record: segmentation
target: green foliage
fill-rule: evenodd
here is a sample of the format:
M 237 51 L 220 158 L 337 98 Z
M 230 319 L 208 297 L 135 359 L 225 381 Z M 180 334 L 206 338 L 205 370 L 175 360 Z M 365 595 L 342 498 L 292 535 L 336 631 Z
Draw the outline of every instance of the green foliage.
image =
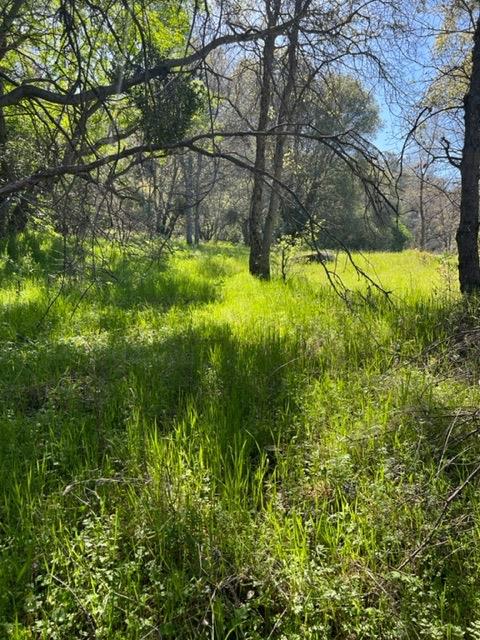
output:
M 353 213 L 349 216 L 342 212 L 338 212 L 334 219 L 329 221 L 326 225 L 325 232 L 319 231 L 319 245 L 328 248 L 346 247 L 352 250 L 403 251 L 412 236 L 405 226 L 394 219 L 393 212 L 386 216 L 377 217 L 373 215 L 369 218 Z
M 61 164 L 88 163 L 89 158 L 118 153 L 118 138 L 130 146 L 137 145 L 142 136 L 138 122 L 143 125 L 146 141 L 153 143 L 168 143 L 183 135 L 200 104 L 200 91 L 195 83 L 182 76 L 163 83 L 155 80 L 131 93 L 122 90 L 122 82 L 163 59 L 185 52 L 190 24 L 189 7 L 170 0 L 149 0 L 78 2 L 51 0 L 7 2 L 0 56 L 1 67 L 0 94 L 8 93 L 27 81 L 58 94 L 77 93 L 111 85 L 119 92 L 94 104 L 88 100 L 77 105 L 62 105 L 42 100 L 42 116 L 35 110 L 10 106 L 0 109 L 0 183 L 12 183 L 45 167 L 55 167 Z M 68 224 L 79 232 L 78 219 L 88 206 L 88 199 L 78 193 L 79 181 L 71 177 L 64 179 L 69 198 L 61 195 L 62 189 L 55 181 L 22 191 L 18 201 L 15 197 L 0 200 L 0 237 L 22 231 L 30 218 L 40 209 L 44 221 L 48 210 L 51 222 L 64 231 Z M 125 181 L 137 185 L 131 172 Z
M 299 259 L 305 249 L 304 243 L 300 235 L 292 233 L 279 238 L 274 246 L 274 250 L 271 259 L 272 259 L 274 272 L 277 271 L 284 282 L 292 275 L 291 271 L 293 266 Z
M 452 111 L 460 108 L 464 96 L 467 91 L 472 66 L 471 59 L 473 28 L 478 18 L 478 2 L 474 0 L 450 0 L 439 7 L 433 8 L 434 18 L 439 25 L 435 39 L 433 54 L 437 60 L 436 73 L 428 88 L 424 101 L 426 105 L 436 110 Z
M 133 259 L 109 247 L 109 268 L 93 287 L 79 278 L 67 282 L 45 318 L 44 311 L 59 288 L 48 277 L 55 255 L 56 238 L 37 236 L 20 239 L 19 249 L 35 267 L 30 273 L 3 275 L 0 303 L 1 438 L 0 443 L 0 622 L 2 635 L 13 640 L 60 640 L 81 637 L 129 640 L 156 637 L 179 639 L 330 639 L 477 638 L 480 618 L 478 528 L 480 515 L 477 480 L 461 493 L 435 528 L 446 499 L 478 462 L 479 445 L 467 435 L 476 428 L 480 370 L 476 340 L 479 312 L 474 302 L 468 311 L 445 287 L 445 260 L 414 252 L 357 256 L 358 262 L 394 291 L 393 305 L 368 291 L 342 256 L 337 263 L 338 273 L 353 290 L 349 308 L 331 292 L 321 265 L 307 265 L 283 281 L 259 282 L 247 274 L 246 252 L 226 245 L 179 252 L 164 263 L 137 254 Z M 429 535 L 431 541 L 409 564 L 397 569 Z
M 317 246 L 327 249 L 348 249 L 354 251 L 364 250 L 369 251 L 403 251 L 411 240 L 411 233 L 402 222 L 396 220 L 393 211 L 386 212 L 380 216 L 372 214 L 367 216 L 359 207 L 359 194 L 346 193 L 344 187 L 338 188 L 332 181 L 323 194 L 324 199 L 316 211 L 315 234 L 315 239 Z M 301 234 L 308 240 L 310 236 L 309 232 L 308 217 L 305 213 L 298 209 L 284 210 L 283 219 L 283 228 L 286 233 Z M 343 182 L 351 181 L 351 176 L 343 172 Z
M 201 84 L 179 75 L 174 78 L 168 78 L 166 82 L 151 81 L 148 85 L 133 92 L 136 105 L 140 112 L 140 125 L 147 144 L 160 145 L 171 143 L 181 139 L 189 128 L 193 117 L 201 108 L 203 104 L 203 89 Z
M 307 241 L 323 248 L 345 247 L 352 250 L 400 250 L 404 248 L 409 237 L 404 226 L 398 224 L 394 209 L 386 203 L 377 203 L 375 212 L 370 201 L 379 199 L 374 192 L 367 199 L 361 177 L 370 185 L 378 183 L 379 192 L 388 195 L 388 184 L 379 184 L 380 176 L 375 176 L 371 166 L 359 152 L 353 153 L 349 147 L 347 131 L 366 140 L 378 127 L 378 108 L 371 96 L 355 78 L 342 75 L 333 75 L 326 80 L 314 86 L 315 91 L 312 95 L 308 94 L 299 108 L 304 120 L 310 123 L 319 136 L 319 140 L 302 139 L 296 140 L 295 149 L 288 155 L 286 164 L 292 173 L 292 182 L 303 207 L 290 204 L 283 207 L 281 234 L 302 234 Z M 337 134 L 339 138 L 337 142 L 322 144 L 321 136 Z M 359 148 L 367 143 L 361 142 Z
M 392 251 L 403 251 L 411 240 L 412 238 L 412 234 L 410 230 L 401 222 L 399 220 L 397 224 L 393 224 L 390 228 L 390 235 L 391 239 L 388 248 Z

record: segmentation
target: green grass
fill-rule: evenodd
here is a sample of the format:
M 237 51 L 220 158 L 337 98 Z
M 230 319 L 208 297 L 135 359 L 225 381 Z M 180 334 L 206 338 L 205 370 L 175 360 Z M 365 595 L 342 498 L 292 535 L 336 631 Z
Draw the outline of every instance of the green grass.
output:
M 356 256 L 393 293 L 391 303 L 369 290 L 342 258 L 337 266 L 346 284 L 364 294 L 351 293 L 348 306 L 329 289 L 321 265 L 295 265 L 288 281 L 259 282 L 248 276 L 244 249 L 210 246 L 159 261 L 108 250 L 108 269 L 99 269 L 95 285 L 79 277 L 63 281 L 56 274 L 51 241 L 30 241 L 29 255 L 16 264 L 5 263 L 0 298 L 0 635 L 17 640 L 89 638 L 116 640 L 157 638 L 229 640 L 480 638 L 480 502 L 475 479 L 463 489 L 442 517 L 445 501 L 478 464 L 479 351 L 476 345 L 476 306 L 466 309 L 456 293 L 454 269 L 449 261 L 416 252 Z

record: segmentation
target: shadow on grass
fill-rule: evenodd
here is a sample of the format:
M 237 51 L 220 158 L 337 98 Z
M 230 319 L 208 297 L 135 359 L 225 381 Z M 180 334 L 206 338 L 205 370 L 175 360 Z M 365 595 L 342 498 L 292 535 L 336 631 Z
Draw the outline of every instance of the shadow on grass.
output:
M 35 540 L 47 535 L 48 523 L 39 521 L 36 513 L 48 511 L 48 502 L 61 500 L 62 492 L 70 483 L 92 477 L 132 476 L 146 465 L 145 443 L 157 437 L 169 438 L 182 422 L 187 423 L 189 446 L 206 446 L 201 440 L 206 435 L 222 461 L 219 472 L 228 476 L 227 461 L 231 459 L 234 467 L 233 450 L 242 451 L 247 465 L 255 468 L 259 453 L 266 445 L 274 445 L 291 426 L 295 410 L 294 373 L 302 368 L 298 342 L 280 337 L 275 333 L 259 334 L 250 340 L 235 338 L 228 326 L 209 325 L 178 329 L 147 342 L 120 340 L 108 343 L 83 341 L 28 344 L 2 353 L 1 401 L 2 443 L 0 450 L 1 519 L 4 534 L 8 536 L 15 530 L 15 552 L 6 551 L 4 555 L 5 574 L 0 576 L 3 595 L 0 599 L 1 616 L 6 619 L 22 610 L 26 591 L 31 580 L 35 556 L 39 551 L 30 533 L 33 526 L 36 530 Z M 72 506 L 70 515 L 76 527 L 86 514 L 81 504 Z M 20 555 L 26 567 L 21 577 L 17 575 Z M 287 365 L 291 362 L 297 363 L 294 369 Z M 202 436 L 196 436 L 197 424 Z
M 226 257 L 236 259 L 247 259 L 249 250 L 245 245 L 237 245 L 221 242 L 217 243 L 211 242 L 209 243 L 202 244 L 191 251 L 201 256 L 205 256 L 213 258 L 218 258 L 222 259 Z M 187 252 L 192 250 L 185 248 Z
M 1 403 L 6 414 L 37 423 L 57 423 L 61 430 L 66 421 L 72 423 L 93 421 L 99 432 L 120 431 L 132 412 L 163 433 L 168 433 L 173 423 L 183 418 L 188 407 L 195 406 L 198 413 L 214 410 L 220 417 L 218 435 L 228 446 L 237 433 L 249 434 L 262 445 L 275 439 L 281 426 L 281 415 L 287 407 L 291 410 L 294 373 L 302 367 L 298 343 L 290 338 L 281 338 L 272 331 L 248 342 L 234 337 L 228 326 L 203 325 L 175 330 L 146 342 L 119 339 L 109 342 L 85 338 L 57 343 L 25 344 L 20 350 L 13 345 L 2 353 L 2 378 Z M 78 430 L 78 451 L 82 451 L 83 432 Z M 33 431 L 39 436 L 42 430 L 32 425 Z M 39 450 L 29 450 L 36 459 Z M 71 467 L 70 461 L 65 468 L 69 474 Z
M 72 322 L 76 315 L 90 312 L 90 330 L 126 330 L 133 321 L 126 312 L 149 308 L 159 312 L 164 312 L 173 307 L 185 307 L 207 304 L 218 300 L 221 293 L 218 284 L 209 281 L 208 277 L 193 273 L 156 269 L 146 273 L 137 272 L 130 267 L 114 278 L 97 282 L 68 282 L 46 287 L 41 280 L 32 285 L 39 289 L 30 298 L 28 289 L 14 292 L 9 301 L 0 305 L 0 340 L 17 341 L 34 340 L 48 337 L 52 331 L 59 328 L 67 321 Z
M 98 290 L 102 304 L 111 304 L 122 309 L 150 306 L 166 310 L 173 306 L 185 306 L 208 303 L 218 299 L 219 292 L 217 284 L 209 280 L 209 273 L 199 274 L 194 271 L 166 269 L 164 264 L 154 265 L 150 268 L 140 265 L 136 266 L 130 262 L 122 264 L 112 271 L 113 278 Z

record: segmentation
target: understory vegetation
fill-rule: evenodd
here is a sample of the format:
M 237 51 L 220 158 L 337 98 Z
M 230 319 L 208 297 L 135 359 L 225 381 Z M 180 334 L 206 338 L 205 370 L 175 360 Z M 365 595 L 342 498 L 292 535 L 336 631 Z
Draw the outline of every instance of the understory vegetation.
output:
M 342 301 L 328 284 L 322 265 L 294 262 L 286 280 L 259 281 L 248 274 L 246 249 L 224 245 L 178 250 L 168 258 L 152 259 L 153 247 L 126 251 L 105 247 L 103 259 L 80 275 L 61 276 L 61 250 L 54 237 L 27 234 L 18 241 L 16 260 L 3 259 L 0 298 L 0 374 L 1 396 L 0 487 L 0 636 L 16 640 L 192 638 L 227 639 L 480 639 L 480 504 L 476 474 L 480 451 L 479 314 L 474 300 L 462 300 L 449 284 L 456 279 L 455 266 L 447 259 L 415 251 L 355 256 L 360 265 L 392 292 L 388 299 L 357 276 L 345 257 L 338 258 L 337 269 L 351 293 Z

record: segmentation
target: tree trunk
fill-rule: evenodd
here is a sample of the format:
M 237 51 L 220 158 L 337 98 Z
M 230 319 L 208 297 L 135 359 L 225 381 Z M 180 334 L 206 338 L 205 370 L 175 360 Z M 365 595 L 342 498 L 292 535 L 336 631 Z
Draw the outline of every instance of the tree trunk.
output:
M 14 239 L 17 234 L 25 229 L 28 220 L 29 206 L 27 198 L 23 197 L 14 204 L 9 196 L 0 198 L 0 238 L 10 238 L 10 242 L 14 242 Z M 0 107 L 0 184 L 7 183 L 13 179 L 13 171 L 6 154 L 7 145 L 9 138 L 4 109 Z M 4 92 L 4 83 L 0 78 L 0 97 Z
M 268 256 L 264 256 L 263 229 L 263 207 L 264 185 L 264 174 L 266 167 L 266 135 L 256 135 L 256 150 L 254 168 L 254 177 L 250 208 L 249 223 L 250 248 L 249 267 L 251 274 L 261 278 L 269 278 Z M 259 115 L 257 129 L 260 133 L 266 131 L 269 119 L 269 110 L 271 102 L 272 86 L 272 78 L 275 44 L 275 35 L 270 34 L 265 37 L 263 52 L 263 68 L 260 95 Z M 272 7 L 268 0 L 266 3 L 268 19 L 268 28 L 274 27 L 277 21 L 279 12 L 279 0 L 275 0 Z
M 426 241 L 426 229 L 425 210 L 424 203 L 425 181 L 425 176 L 423 172 L 423 168 L 421 165 L 420 172 L 419 199 L 419 206 L 420 228 L 420 239 L 419 246 L 421 251 L 425 251 Z
M 4 182 L 7 183 L 9 180 L 9 168 L 6 156 L 7 130 L 4 109 L 0 107 L 0 184 Z M 8 198 L 4 198 L 0 197 L 0 238 L 5 237 L 8 221 Z M 4 83 L 0 78 L 0 96 L 2 96 L 4 92 Z
M 177 211 L 177 208 L 174 203 L 175 190 L 177 182 L 178 170 L 178 164 L 174 155 L 172 162 L 172 171 L 170 179 L 170 183 L 163 211 L 159 203 L 157 211 L 156 228 L 156 233 L 170 238 L 173 228 L 172 221 L 176 221 L 178 216 L 177 213 L 171 213 Z
M 202 196 L 201 191 L 202 182 L 201 182 L 203 163 L 203 157 L 198 153 L 196 159 L 197 167 L 196 165 L 195 188 L 194 220 L 194 241 L 195 245 L 199 245 L 201 237 L 201 225 L 200 221 L 201 203 Z
M 479 191 L 480 169 L 480 17 L 476 24 L 472 57 L 472 68 L 469 87 L 468 91 L 464 98 L 464 109 L 465 137 L 460 166 L 461 178 L 461 192 L 460 221 L 456 236 L 459 260 L 459 274 L 460 286 L 462 293 L 469 294 L 480 290 L 480 268 L 478 243 L 479 221 Z
M 248 247 L 250 246 L 250 241 L 249 224 L 249 220 L 250 219 L 246 218 L 242 221 L 242 236 L 244 245 Z
M 6 147 L 8 139 L 7 127 L 4 109 L 0 107 L 0 184 L 4 182 L 8 183 L 11 176 L 10 167 L 6 155 Z M 9 207 L 8 198 L 4 198 L 0 197 L 0 237 L 3 238 L 7 233 Z M 4 56 L 6 49 L 6 42 L 4 34 L 0 34 L 0 61 Z M 4 82 L 0 77 L 0 98 L 4 93 Z
M 182 163 L 184 172 L 185 196 L 184 202 L 185 206 L 184 208 L 185 216 L 185 237 L 188 245 L 193 245 L 194 241 L 193 232 L 194 232 L 193 209 L 193 163 L 191 154 L 188 154 L 186 158 Z
M 4 198 L 0 197 L 0 237 L 6 237 L 24 229 L 26 225 L 28 212 L 28 206 L 27 201 L 24 197 L 13 209 L 9 197 Z M 19 15 L 25 0 L 14 0 L 9 9 L 2 10 L 2 22 L 0 25 L 0 62 L 4 59 L 8 52 L 8 46 L 7 37 L 13 24 Z M 4 108 L 0 108 L 0 186 L 2 182 L 8 183 L 13 177 L 12 173 L 12 168 L 6 156 L 6 147 L 9 139 L 9 135 Z M 0 96 L 4 95 L 4 82 L 0 77 Z
M 279 183 L 282 179 L 284 160 L 284 155 L 287 139 L 285 135 L 276 135 L 273 168 L 273 174 L 275 181 L 270 196 L 269 208 L 266 216 L 263 233 L 263 250 L 262 255 L 263 277 L 270 279 L 270 254 L 273 236 L 278 216 L 280 202 Z M 298 20 L 290 33 L 287 54 L 287 74 L 279 108 L 277 121 L 279 133 L 284 134 L 288 129 L 288 124 L 293 114 L 292 101 L 297 69 L 297 56 L 299 25 Z M 295 0 L 295 18 L 299 17 L 302 7 L 302 0 Z

